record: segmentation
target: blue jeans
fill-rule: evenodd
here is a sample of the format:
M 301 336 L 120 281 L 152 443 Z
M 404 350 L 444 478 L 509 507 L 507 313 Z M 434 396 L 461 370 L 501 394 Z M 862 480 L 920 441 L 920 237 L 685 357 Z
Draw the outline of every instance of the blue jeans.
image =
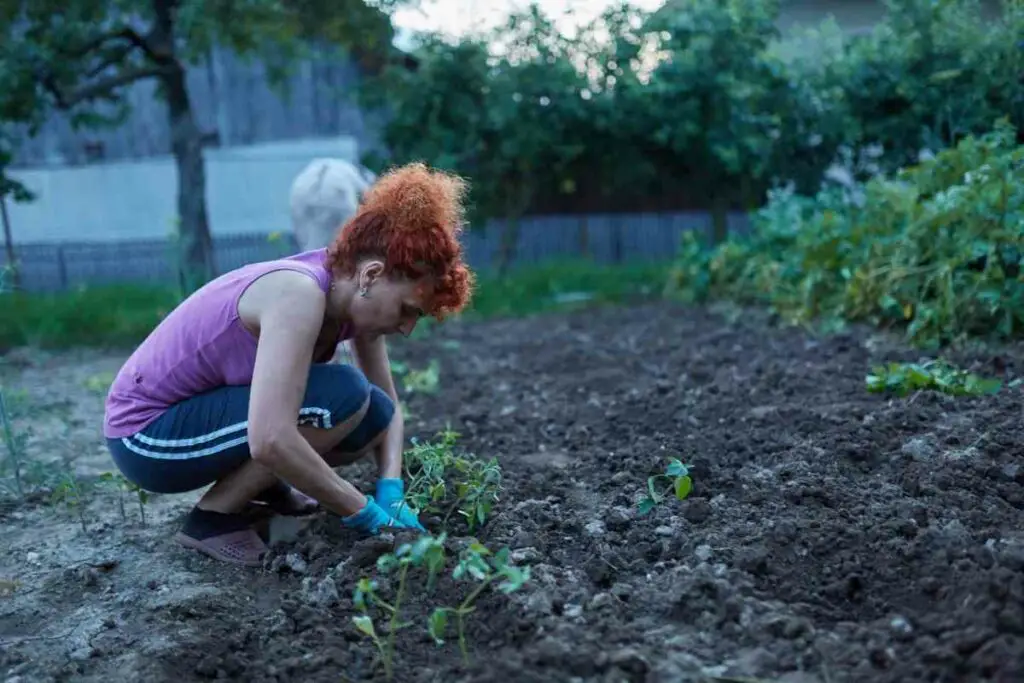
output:
M 139 432 L 128 437 L 106 440 L 115 464 L 127 479 L 146 491 L 166 494 L 193 491 L 217 481 L 243 465 L 252 458 L 248 442 L 248 412 L 251 386 L 221 386 L 171 406 L 157 419 Z M 350 365 L 314 364 L 310 370 L 305 394 L 298 417 L 298 425 L 328 429 L 356 414 L 369 397 L 369 407 L 363 419 L 335 450 L 345 453 L 355 453 L 363 450 L 388 428 L 396 406 L 385 392 L 370 383 L 358 369 Z

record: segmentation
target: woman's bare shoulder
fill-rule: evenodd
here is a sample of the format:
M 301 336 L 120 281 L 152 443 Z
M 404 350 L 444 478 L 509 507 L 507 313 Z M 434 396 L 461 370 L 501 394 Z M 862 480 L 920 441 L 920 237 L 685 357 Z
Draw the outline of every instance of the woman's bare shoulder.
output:
M 290 269 L 270 271 L 255 280 L 240 295 L 237 306 L 239 316 L 248 327 L 257 329 L 266 315 L 284 311 L 297 316 L 308 315 L 322 317 L 326 301 L 325 295 L 315 277 L 302 271 Z

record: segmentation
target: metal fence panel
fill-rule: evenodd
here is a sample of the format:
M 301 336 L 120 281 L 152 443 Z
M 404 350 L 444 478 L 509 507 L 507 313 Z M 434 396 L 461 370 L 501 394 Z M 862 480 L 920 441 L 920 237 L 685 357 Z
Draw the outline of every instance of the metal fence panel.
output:
M 690 230 L 710 231 L 710 217 L 705 213 L 689 212 L 665 214 L 595 214 L 564 216 L 531 216 L 523 219 L 511 264 L 518 265 L 570 258 L 585 258 L 608 264 L 635 261 L 655 262 L 671 259 L 676 252 L 682 232 Z M 175 244 L 162 240 L 125 241 L 43 244 L 23 244 L 16 247 L 22 289 L 28 291 L 58 291 L 81 286 L 119 283 L 166 284 L 176 283 Z M 218 271 L 222 273 L 246 264 L 280 257 L 297 251 L 296 243 L 291 233 L 214 236 L 214 255 Z M 462 236 L 468 263 L 477 271 L 486 271 L 494 266 L 499 256 L 504 225 L 502 221 L 492 221 L 482 230 L 469 230 Z M 749 227 L 745 214 L 732 214 L 729 229 L 742 233 Z

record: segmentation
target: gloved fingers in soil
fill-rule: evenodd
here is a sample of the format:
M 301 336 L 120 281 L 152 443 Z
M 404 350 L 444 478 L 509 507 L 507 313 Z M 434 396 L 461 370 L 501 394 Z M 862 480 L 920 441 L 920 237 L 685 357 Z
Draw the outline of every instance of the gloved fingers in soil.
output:
M 417 516 L 417 511 L 410 506 L 404 499 L 404 481 L 399 478 L 382 478 L 377 481 L 376 488 L 376 499 L 378 503 L 387 513 L 405 526 L 426 532 Z
M 241 514 L 229 514 L 206 510 L 195 506 L 186 516 L 180 531 L 176 534 L 175 539 L 181 545 L 194 549 L 220 561 L 251 567 L 260 567 L 268 547 L 250 525 L 250 520 Z
M 375 501 L 374 497 L 370 494 L 367 498 L 367 504 L 356 514 L 342 518 L 342 525 L 368 535 L 377 535 L 388 528 L 401 529 L 413 528 L 390 515 Z

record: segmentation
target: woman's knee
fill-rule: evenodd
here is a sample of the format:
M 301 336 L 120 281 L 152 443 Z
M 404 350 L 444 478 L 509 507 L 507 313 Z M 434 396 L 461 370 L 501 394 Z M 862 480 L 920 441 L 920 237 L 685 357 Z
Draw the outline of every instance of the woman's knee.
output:
M 392 399 L 379 387 L 371 386 L 368 406 L 364 417 L 354 429 L 333 449 L 340 459 L 348 461 L 354 456 L 361 456 L 380 443 L 392 423 L 397 407 Z
M 361 422 L 370 405 L 371 384 L 363 373 L 356 367 L 349 365 L 320 364 L 312 366 L 308 380 L 304 405 L 300 412 L 299 426 L 308 426 L 323 429 L 330 429 Z

